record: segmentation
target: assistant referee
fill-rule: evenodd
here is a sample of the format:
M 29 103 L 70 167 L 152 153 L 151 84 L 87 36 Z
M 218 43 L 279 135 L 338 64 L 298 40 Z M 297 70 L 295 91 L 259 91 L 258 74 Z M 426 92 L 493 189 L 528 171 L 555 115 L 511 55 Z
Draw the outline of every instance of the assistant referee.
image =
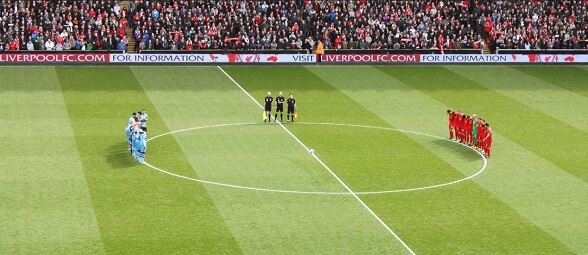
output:
M 290 95 L 289 93 L 289 97 L 287 100 L 287 120 L 290 121 L 294 122 L 294 116 L 296 109 L 296 101 L 291 93 Z

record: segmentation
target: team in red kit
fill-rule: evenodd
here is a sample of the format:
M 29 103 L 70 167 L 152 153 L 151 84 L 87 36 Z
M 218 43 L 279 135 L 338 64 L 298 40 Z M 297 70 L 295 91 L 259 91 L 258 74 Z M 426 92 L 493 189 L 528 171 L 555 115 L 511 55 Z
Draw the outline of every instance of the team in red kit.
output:
M 483 153 L 486 158 L 490 158 L 490 150 L 492 143 L 492 129 L 488 123 L 483 118 L 479 117 L 474 114 L 470 116 L 460 111 L 447 110 L 449 130 L 449 139 L 474 148 Z

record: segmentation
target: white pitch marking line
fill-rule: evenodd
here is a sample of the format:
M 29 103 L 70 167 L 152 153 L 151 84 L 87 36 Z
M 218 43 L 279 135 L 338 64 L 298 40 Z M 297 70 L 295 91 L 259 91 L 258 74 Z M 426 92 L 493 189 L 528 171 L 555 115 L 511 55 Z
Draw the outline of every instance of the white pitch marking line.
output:
M 307 194 L 314 194 L 333 195 L 337 194 L 338 195 L 348 195 L 348 193 L 321 192 L 317 191 L 301 191 L 283 190 L 279 190 L 259 188 L 243 186 L 215 182 L 198 179 L 185 176 L 169 172 L 164 170 L 145 162 L 145 165 L 150 167 L 156 170 L 172 176 L 192 181 L 208 184 L 221 186 L 240 189 L 259 191 L 273 192 L 278 193 L 284 193 Z
M 243 186 L 209 181 L 183 176 L 173 173 L 167 171 L 152 165 L 146 162 L 146 165 L 160 172 L 173 176 L 192 181 L 213 185 L 249 190 L 270 192 L 294 194 L 305 194 L 328 195 L 352 195 L 347 192 L 308 191 L 281 190 L 262 188 Z M 482 168 L 472 175 L 455 181 L 428 186 L 404 189 L 391 190 L 354 192 L 358 195 L 370 195 L 395 193 L 424 190 L 447 186 L 459 183 L 472 178 L 482 173 L 487 168 L 487 161 L 483 154 L 470 147 L 457 143 L 454 144 L 463 146 L 476 152 L 484 161 Z M 421 135 L 447 141 L 446 138 L 412 131 L 401 130 L 392 128 L 352 124 L 332 123 L 297 122 L 298 124 L 315 125 L 328 125 L 350 127 L 355 127 L 375 129 L 408 133 L 412 134 Z M 252 123 L 241 123 L 219 124 L 181 129 L 157 135 L 148 139 L 147 142 L 160 137 L 172 134 L 188 131 L 210 128 L 251 125 L 259 125 L 260 123 Z
M 479 175 L 486 169 L 487 165 L 487 160 L 485 156 L 480 152 L 464 144 L 456 143 L 457 144 L 465 147 L 474 151 L 481 156 L 484 162 L 482 168 L 477 172 L 472 175 L 468 176 L 464 178 L 446 183 L 438 184 L 429 186 L 413 188 L 396 190 L 382 191 L 362 192 L 358 192 L 355 194 L 362 194 L 360 195 L 369 194 L 376 194 L 391 193 L 423 190 L 437 188 L 451 185 L 465 181 L 473 178 Z M 394 131 L 419 135 L 446 140 L 446 138 L 428 134 L 405 130 L 373 126 L 369 126 L 353 124 L 322 123 L 304 122 L 298 122 L 298 124 L 317 125 L 327 125 L 342 126 L 355 127 L 376 129 Z
M 380 217 L 376 215 L 370 207 L 365 204 L 363 200 L 358 197 L 328 166 L 319 158 L 314 153 L 310 155 L 316 160 L 346 189 L 376 220 L 393 236 L 404 246 L 409 253 L 415 255 L 415 252 L 394 232 L 388 225 L 383 222 Z M 220 70 L 237 86 L 256 103 L 259 107 L 263 109 L 263 106 L 254 98 L 238 83 L 221 67 L 217 66 L 219 70 Z M 307 151 L 309 151 L 308 147 L 304 144 L 293 134 L 280 122 L 276 121 L 279 125 Z

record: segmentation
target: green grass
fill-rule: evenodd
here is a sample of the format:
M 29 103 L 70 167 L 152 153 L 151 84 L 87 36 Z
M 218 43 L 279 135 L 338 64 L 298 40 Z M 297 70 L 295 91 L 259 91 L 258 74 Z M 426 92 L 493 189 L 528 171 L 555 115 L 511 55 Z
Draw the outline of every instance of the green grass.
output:
M 588 110 L 588 69 L 583 66 L 227 66 L 222 68 L 261 104 L 267 91 L 294 94 L 298 104 L 300 122 L 280 125 L 261 122 L 261 109 L 217 67 L 131 67 L 0 67 L 0 106 L 0 253 L 5 254 L 331 254 L 408 254 L 407 249 L 352 195 L 280 193 L 211 185 L 171 176 L 134 162 L 128 153 L 123 131 L 130 113 L 146 107 L 149 117 L 149 137 L 173 131 L 211 125 L 245 123 L 241 125 L 192 130 L 166 135 L 149 142 L 147 161 L 154 166 L 184 177 L 260 189 L 311 192 L 346 193 L 347 189 L 297 142 L 314 149 L 317 157 L 354 192 L 399 190 L 442 184 L 469 177 L 483 167 L 483 159 L 473 151 L 444 139 L 396 131 L 405 130 L 447 138 L 446 108 L 458 109 L 484 117 L 492 124 L 495 136 L 492 157 L 483 173 L 469 180 L 438 188 L 407 192 L 357 195 L 416 254 L 585 254 L 588 249 L 588 191 L 586 166 Z

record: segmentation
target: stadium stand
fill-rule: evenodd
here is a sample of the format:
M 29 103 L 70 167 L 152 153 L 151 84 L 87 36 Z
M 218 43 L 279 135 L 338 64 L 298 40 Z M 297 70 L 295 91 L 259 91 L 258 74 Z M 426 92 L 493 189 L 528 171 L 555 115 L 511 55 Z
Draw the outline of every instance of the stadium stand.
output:
M 68 0 L 56 1 L 16 1 L 0 0 L 1 24 L 2 28 L 0 35 L 2 42 L 2 50 L 112 50 L 125 48 L 128 40 L 125 34 L 121 33 L 128 24 L 126 7 L 122 7 L 115 1 L 72 1 Z
M 314 49 L 317 40 L 323 41 L 325 49 L 437 49 L 441 50 L 478 49 L 493 53 L 497 49 L 588 49 L 588 0 L 458 0 L 430 0 L 385 0 L 261 0 L 241 1 L 237 0 L 121 1 L 64 0 L 58 1 L 16 1 L 0 0 L 2 50 L 45 50 L 49 49 L 124 50 L 128 47 L 130 52 L 149 50 L 247 50 Z

